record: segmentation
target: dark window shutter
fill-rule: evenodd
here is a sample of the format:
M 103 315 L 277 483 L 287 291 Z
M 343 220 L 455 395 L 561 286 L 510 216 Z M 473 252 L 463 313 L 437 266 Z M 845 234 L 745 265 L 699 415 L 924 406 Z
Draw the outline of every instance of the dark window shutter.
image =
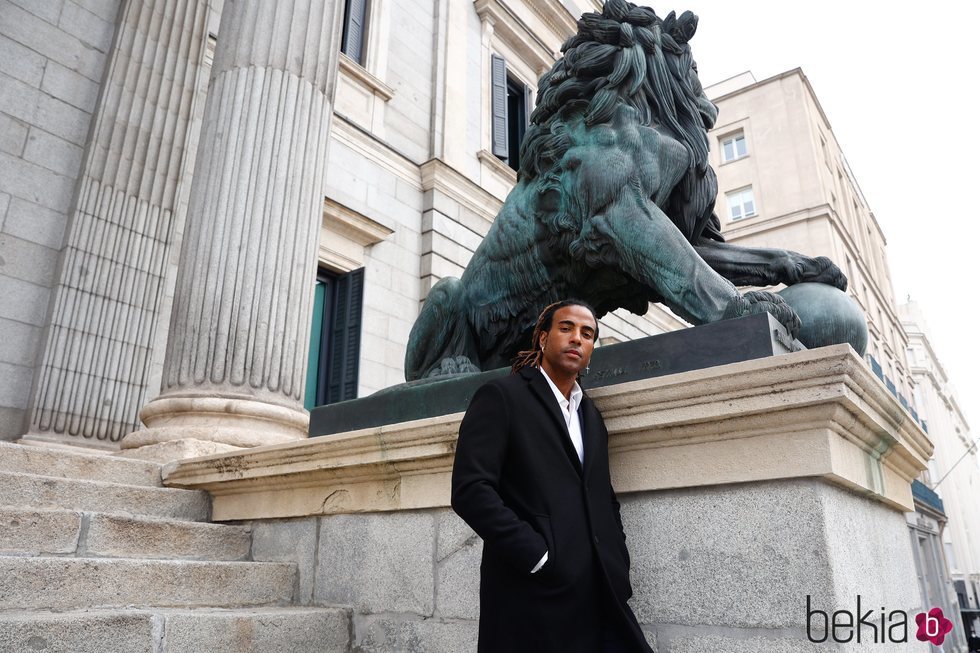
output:
M 342 51 L 360 64 L 363 64 L 363 47 L 367 0 L 347 0 L 342 44 Z
M 530 87 L 525 86 L 523 90 L 524 92 L 524 102 L 523 102 L 525 110 L 524 115 L 524 125 L 525 131 L 530 125 L 530 116 L 534 108 L 534 98 Z
M 503 159 L 509 159 L 508 136 L 508 119 L 507 106 L 508 102 L 506 64 L 505 59 L 493 54 L 491 58 L 492 68 L 491 72 L 492 94 L 492 154 Z
M 329 286 L 327 281 L 318 279 L 315 285 L 310 345 L 308 357 L 307 377 L 304 394 L 304 406 L 308 411 L 317 405 L 317 388 L 319 376 L 322 336 L 324 328 L 325 302 L 329 297 Z
M 329 366 L 329 380 L 326 390 L 326 402 L 331 403 L 356 398 L 363 289 L 363 268 L 354 271 L 338 280 L 335 297 L 331 328 L 331 348 Z

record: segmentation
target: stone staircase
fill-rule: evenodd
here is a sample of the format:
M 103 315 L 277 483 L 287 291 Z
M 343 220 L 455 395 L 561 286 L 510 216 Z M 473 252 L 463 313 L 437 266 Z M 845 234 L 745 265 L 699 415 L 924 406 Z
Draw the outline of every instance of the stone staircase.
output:
M 343 652 L 350 650 L 350 615 L 347 609 L 294 606 L 298 582 L 295 564 L 250 561 L 251 534 L 246 527 L 207 523 L 211 506 L 207 493 L 161 487 L 159 464 L 0 442 L 0 653 L 53 652 L 89 653 L 194 653 L 258 651 Z

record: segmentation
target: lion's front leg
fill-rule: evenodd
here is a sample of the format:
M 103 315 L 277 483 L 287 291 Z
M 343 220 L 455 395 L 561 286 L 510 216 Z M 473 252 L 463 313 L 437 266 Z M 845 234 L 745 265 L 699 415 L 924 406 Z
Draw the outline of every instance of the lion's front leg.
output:
M 790 307 L 777 295 L 750 293 L 743 297 L 731 282 L 723 278 L 706 263 L 660 209 L 643 194 L 636 185 L 631 184 L 621 190 L 617 197 L 597 214 L 588 219 L 579 237 L 571 246 L 571 255 L 594 267 L 613 266 L 649 288 L 670 308 L 693 324 L 703 324 L 757 312 L 770 312 L 793 334 L 799 329 L 799 319 Z
M 695 250 L 708 265 L 722 276 L 738 286 L 761 286 L 782 284 L 791 285 L 804 282 L 822 283 L 834 286 L 843 291 L 847 289 L 847 279 L 843 272 L 827 257 L 809 257 L 786 249 L 743 247 L 711 240 L 704 239 L 695 246 Z

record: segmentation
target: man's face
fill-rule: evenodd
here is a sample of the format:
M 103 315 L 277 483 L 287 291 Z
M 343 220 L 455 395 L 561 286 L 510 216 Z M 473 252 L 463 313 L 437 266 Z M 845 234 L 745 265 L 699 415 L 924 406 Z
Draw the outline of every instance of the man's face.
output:
M 539 345 L 544 345 L 542 365 L 549 372 L 561 376 L 574 376 L 587 366 L 592 354 L 597 325 L 590 311 L 584 306 L 573 305 L 559 308 L 553 316 L 551 328 L 547 333 L 541 333 Z

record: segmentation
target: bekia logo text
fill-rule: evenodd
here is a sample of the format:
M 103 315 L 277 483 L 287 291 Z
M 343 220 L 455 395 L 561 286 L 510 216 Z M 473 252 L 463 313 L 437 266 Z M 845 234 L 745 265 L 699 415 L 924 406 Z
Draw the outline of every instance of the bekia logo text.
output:
M 813 607 L 810 594 L 806 596 L 807 636 L 810 641 L 816 643 L 823 643 L 829 640 L 838 643 L 856 642 L 889 643 L 902 643 L 908 641 L 908 614 L 902 610 L 892 610 L 886 614 L 885 608 L 881 607 L 877 614 L 873 608 L 863 612 L 861 596 L 857 595 L 856 609 L 853 613 L 848 610 L 838 610 L 830 614 L 825 611 Z M 953 623 L 944 616 L 941 608 L 935 607 L 928 611 L 917 614 L 915 620 L 917 626 L 916 639 L 923 642 L 928 641 L 938 646 L 942 644 L 947 634 L 952 631 Z

